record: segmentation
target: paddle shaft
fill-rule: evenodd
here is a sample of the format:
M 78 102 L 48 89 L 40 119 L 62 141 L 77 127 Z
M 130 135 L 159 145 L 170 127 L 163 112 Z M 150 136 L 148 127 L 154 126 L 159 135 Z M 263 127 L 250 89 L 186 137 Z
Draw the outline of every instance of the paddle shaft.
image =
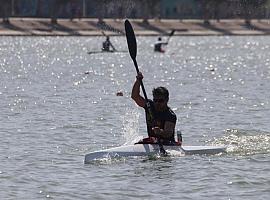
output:
M 175 31 L 176 30 L 172 30 L 171 33 L 170 32 L 168 39 L 167 37 L 167 42 L 165 43 L 169 43 L 170 38 L 172 37 Z

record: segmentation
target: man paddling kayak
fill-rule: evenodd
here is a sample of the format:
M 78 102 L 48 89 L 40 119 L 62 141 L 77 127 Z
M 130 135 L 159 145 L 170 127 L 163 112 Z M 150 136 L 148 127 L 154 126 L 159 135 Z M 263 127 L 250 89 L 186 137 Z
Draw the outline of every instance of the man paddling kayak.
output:
M 102 51 L 108 51 L 106 52 L 114 51 L 112 52 L 116 51 L 115 47 L 113 46 L 110 40 L 109 36 L 106 36 L 106 40 L 102 43 Z M 112 47 L 112 51 L 111 49 Z
M 175 144 L 175 127 L 177 119 L 175 114 L 168 105 L 169 98 L 169 94 L 168 90 L 164 87 L 160 87 L 154 88 L 152 92 L 153 96 L 153 100 L 147 100 L 150 102 L 151 110 L 153 115 L 153 119 L 149 121 L 149 114 L 145 98 L 140 95 L 140 85 L 142 81 L 143 77 L 142 73 L 140 71 L 136 77 L 136 80 L 133 86 L 131 98 L 135 101 L 137 105 L 145 109 L 147 126 L 147 130 L 149 138 L 145 138 L 141 143 L 156 143 L 158 139 L 162 144 Z
M 159 52 L 164 53 L 165 51 L 163 48 L 163 46 L 168 44 L 168 42 L 163 42 L 161 37 L 158 37 L 158 42 L 157 40 L 154 46 L 154 50 L 155 52 Z

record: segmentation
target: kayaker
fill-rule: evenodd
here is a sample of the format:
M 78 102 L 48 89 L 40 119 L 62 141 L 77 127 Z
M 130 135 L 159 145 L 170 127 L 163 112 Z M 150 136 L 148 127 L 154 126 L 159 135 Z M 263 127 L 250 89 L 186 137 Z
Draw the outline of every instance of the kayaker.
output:
M 112 51 L 116 51 L 115 47 L 113 46 L 110 40 L 109 36 L 106 36 L 106 40 L 102 43 L 102 51 Z M 112 47 L 112 50 L 111 49 Z
M 168 44 L 168 42 L 163 42 L 161 37 L 158 37 L 158 41 L 156 41 L 156 43 L 154 45 L 154 51 L 156 52 L 160 52 L 164 53 L 165 51 L 163 48 L 163 46 Z
M 135 101 L 137 105 L 145 109 L 146 116 L 147 130 L 149 138 L 145 138 L 141 143 L 156 143 L 158 138 L 163 144 L 171 144 L 175 143 L 175 127 L 177 119 L 176 115 L 171 109 L 168 105 L 169 98 L 169 94 L 168 90 L 164 87 L 157 87 L 152 90 L 153 100 L 149 100 L 151 109 L 153 116 L 153 121 L 149 120 L 149 114 L 148 110 L 146 106 L 146 102 L 145 98 L 140 95 L 140 84 L 143 78 L 143 76 L 140 71 L 136 77 L 136 80 L 133 86 L 132 91 L 131 98 Z

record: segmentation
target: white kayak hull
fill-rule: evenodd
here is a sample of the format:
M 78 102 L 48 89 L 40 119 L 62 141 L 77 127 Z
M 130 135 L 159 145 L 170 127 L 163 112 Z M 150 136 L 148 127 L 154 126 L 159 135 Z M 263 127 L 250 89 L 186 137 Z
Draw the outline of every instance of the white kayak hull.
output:
M 85 163 L 89 163 L 95 160 L 106 158 L 128 157 L 131 156 L 147 156 L 157 154 L 161 151 L 158 144 L 135 144 L 133 145 L 126 145 L 108 149 L 97 151 L 92 152 L 85 155 L 85 159 L 84 161 Z M 169 146 L 163 145 L 165 150 L 169 152 L 171 151 L 175 151 L 181 154 L 186 155 L 193 155 L 198 154 L 202 155 L 207 154 L 212 154 L 212 155 L 226 152 L 226 147 L 224 146 L 181 146 L 177 145 Z

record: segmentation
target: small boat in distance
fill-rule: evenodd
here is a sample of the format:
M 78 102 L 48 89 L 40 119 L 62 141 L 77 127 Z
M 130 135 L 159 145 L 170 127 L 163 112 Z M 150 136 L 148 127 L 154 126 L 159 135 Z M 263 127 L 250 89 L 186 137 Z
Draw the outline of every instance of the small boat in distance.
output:
M 107 51 L 101 50 L 97 50 L 95 51 L 90 51 L 86 53 L 90 54 L 105 53 L 126 53 L 129 51 L 125 51 L 111 50 Z

